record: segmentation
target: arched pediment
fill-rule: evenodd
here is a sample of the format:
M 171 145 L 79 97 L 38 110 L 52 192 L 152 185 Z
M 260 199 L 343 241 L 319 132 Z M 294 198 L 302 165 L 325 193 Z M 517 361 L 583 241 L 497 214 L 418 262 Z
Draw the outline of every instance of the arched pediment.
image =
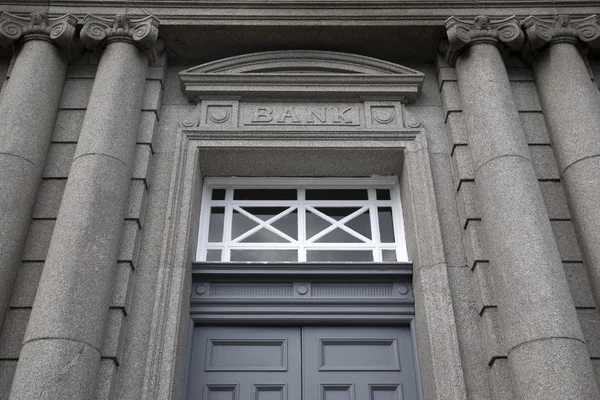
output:
M 420 91 L 424 77 L 423 73 L 400 65 L 368 57 L 358 55 L 325 51 L 290 50 L 256 53 L 232 57 L 211 62 L 187 69 L 179 74 L 182 91 L 193 101 L 208 97 L 223 96 L 235 96 L 241 98 L 313 98 L 317 97 L 332 98 L 357 98 L 364 99 L 373 98 L 413 102 Z

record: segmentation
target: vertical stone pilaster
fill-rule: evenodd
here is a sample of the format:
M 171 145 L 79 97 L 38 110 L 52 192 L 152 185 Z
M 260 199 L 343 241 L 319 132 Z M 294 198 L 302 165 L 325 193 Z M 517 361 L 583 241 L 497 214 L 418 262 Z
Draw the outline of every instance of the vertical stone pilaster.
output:
M 585 44 L 594 47 L 600 47 L 600 18 L 596 15 L 572 22 L 568 16 L 559 16 L 552 20 L 543 20 L 533 17 L 527 18 L 524 22 L 529 46 L 527 50 L 533 61 L 533 70 L 539 96 L 555 153 L 558 160 L 559 170 L 566 193 L 568 203 L 596 303 L 600 307 L 600 208 L 598 204 L 600 197 L 600 98 L 597 88 L 591 80 L 579 47 Z
M 44 392 L 45 398 L 68 399 L 91 399 L 96 388 L 102 348 L 108 317 L 134 161 L 135 147 L 149 56 L 152 57 L 157 35 L 157 20 L 152 17 L 131 21 L 124 16 L 117 16 L 113 21 L 87 16 L 80 37 L 87 48 L 100 45 L 106 46 L 101 58 L 55 227 L 17 368 L 10 399 L 32 399 Z
M 68 15 L 50 19 L 44 14 L 34 13 L 28 18 L 22 18 L 4 12 L 0 18 L 0 45 L 22 44 L 15 62 L 13 72 L 4 91 L 0 107 L 0 331 L 4 323 L 21 258 L 49 146 L 67 70 L 67 61 L 64 52 L 71 44 L 75 31 L 76 18 Z
M 481 15 L 471 22 L 450 18 L 446 23 L 450 46 L 447 59 L 456 67 L 474 171 L 476 189 L 482 210 L 482 221 L 484 226 L 503 335 L 508 351 L 508 358 L 515 395 L 518 399 L 537 400 L 552 398 L 587 399 L 600 397 L 588 353 L 539 186 L 502 57 L 498 46 L 502 44 L 512 50 L 518 49 L 523 43 L 523 33 L 515 16 L 494 23 Z

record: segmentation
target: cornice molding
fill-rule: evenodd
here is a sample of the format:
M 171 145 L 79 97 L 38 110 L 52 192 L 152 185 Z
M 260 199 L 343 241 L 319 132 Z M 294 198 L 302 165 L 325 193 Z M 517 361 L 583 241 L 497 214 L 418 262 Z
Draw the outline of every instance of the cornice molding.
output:
M 44 13 L 31 13 L 29 17 L 22 17 L 5 12 L 0 17 L 0 46 L 10 46 L 21 40 L 25 41 L 32 40 L 45 40 L 50 42 L 61 48 L 69 48 L 73 45 L 73 40 L 76 30 L 77 18 L 71 15 L 65 15 L 54 18 L 50 18 Z
M 91 49 L 104 46 L 112 42 L 123 41 L 133 44 L 142 50 L 148 57 L 151 63 L 156 59 L 157 53 L 156 45 L 158 37 L 158 27 L 159 23 L 158 19 L 152 16 L 134 20 L 129 19 L 126 15 L 120 14 L 111 19 L 107 19 L 89 15 L 84 18 L 80 36 L 83 43 L 86 48 Z
M 408 102 L 414 101 L 420 92 L 425 74 L 412 69 L 373 58 L 336 52 L 295 50 L 257 53 L 233 57 L 197 66 L 184 71 L 179 74 L 181 89 L 191 101 L 198 101 L 199 97 L 256 98 L 279 98 L 283 96 L 287 98 L 383 98 Z
M 600 48 L 600 17 L 595 14 L 582 19 L 572 20 L 570 16 L 566 15 L 559 15 L 552 19 L 543 19 L 533 16 L 526 18 L 523 22 L 523 27 L 525 31 L 527 39 L 527 51 L 533 53 L 538 51 L 549 45 L 556 43 L 570 43 L 576 45 L 586 45 L 593 48 Z
M 454 17 L 447 19 L 445 23 L 449 45 L 446 56 L 449 64 L 454 66 L 458 57 L 464 50 L 473 45 L 480 43 L 488 43 L 496 45 L 502 44 L 512 51 L 517 51 L 522 47 L 524 40 L 524 34 L 521 29 L 519 20 L 514 16 L 509 17 L 498 21 L 491 21 L 489 17 L 481 15 L 475 18 L 472 22 L 458 19 Z

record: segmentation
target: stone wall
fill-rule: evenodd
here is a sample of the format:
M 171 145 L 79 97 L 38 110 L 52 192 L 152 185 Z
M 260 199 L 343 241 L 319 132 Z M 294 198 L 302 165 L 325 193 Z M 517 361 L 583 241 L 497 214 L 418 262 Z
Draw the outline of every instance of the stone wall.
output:
M 98 62 L 98 54 L 89 52 L 86 56 L 69 67 L 50 147 L 25 248 L 12 297 L 9 311 L 0 340 L 0 387 L 9 389 L 19 356 L 23 339 L 58 212 L 95 76 Z M 133 282 L 139 253 L 140 238 L 145 222 L 147 193 L 160 112 L 166 63 L 166 56 L 162 57 L 148 69 L 141 120 L 139 126 L 134 174 L 131 181 L 128 205 L 116 279 L 109 317 L 109 328 L 106 335 L 102 356 L 101 374 L 97 391 L 97 399 L 111 399 L 118 367 L 122 361 L 122 351 Z M 0 399 L 8 399 L 9 390 L 1 390 Z M 8 64 L 2 64 L 1 69 L 6 71 Z

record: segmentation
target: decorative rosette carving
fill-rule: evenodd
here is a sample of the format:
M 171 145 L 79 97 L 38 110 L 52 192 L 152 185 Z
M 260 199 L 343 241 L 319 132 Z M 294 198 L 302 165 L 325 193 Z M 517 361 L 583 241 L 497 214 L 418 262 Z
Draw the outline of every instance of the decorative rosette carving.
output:
M 546 20 L 531 16 L 525 19 L 523 23 L 527 38 L 527 43 L 528 51 L 535 52 L 552 43 L 571 43 L 576 45 L 585 44 L 594 48 L 600 47 L 600 17 L 594 15 L 578 20 L 571 20 L 569 16 L 565 15 L 560 15 L 552 19 Z
M 85 17 L 83 27 L 80 33 L 81 40 L 86 48 L 91 49 L 99 46 L 103 46 L 114 41 L 126 41 L 134 44 L 144 51 L 149 58 L 151 62 L 155 60 L 157 51 L 156 44 L 158 37 L 158 28 L 159 22 L 154 16 L 149 16 L 141 19 L 131 20 L 126 15 L 118 15 L 113 19 L 106 19 L 89 15 Z
M 50 18 L 44 13 L 31 13 L 30 17 L 21 17 L 5 12 L 0 17 L 0 45 L 9 46 L 20 40 L 27 40 L 38 39 L 50 41 L 62 48 L 69 48 L 73 43 L 73 38 L 76 30 L 77 18 L 70 15 L 66 15 L 55 18 Z
M 523 44 L 524 40 L 524 34 L 521 29 L 519 20 L 514 16 L 498 21 L 492 21 L 486 16 L 478 16 L 472 22 L 461 20 L 451 17 L 445 21 L 449 45 L 446 56 L 449 64 L 453 67 L 457 59 L 461 52 L 473 44 L 482 43 L 490 43 L 495 45 L 502 44 L 513 51 L 519 50 Z

